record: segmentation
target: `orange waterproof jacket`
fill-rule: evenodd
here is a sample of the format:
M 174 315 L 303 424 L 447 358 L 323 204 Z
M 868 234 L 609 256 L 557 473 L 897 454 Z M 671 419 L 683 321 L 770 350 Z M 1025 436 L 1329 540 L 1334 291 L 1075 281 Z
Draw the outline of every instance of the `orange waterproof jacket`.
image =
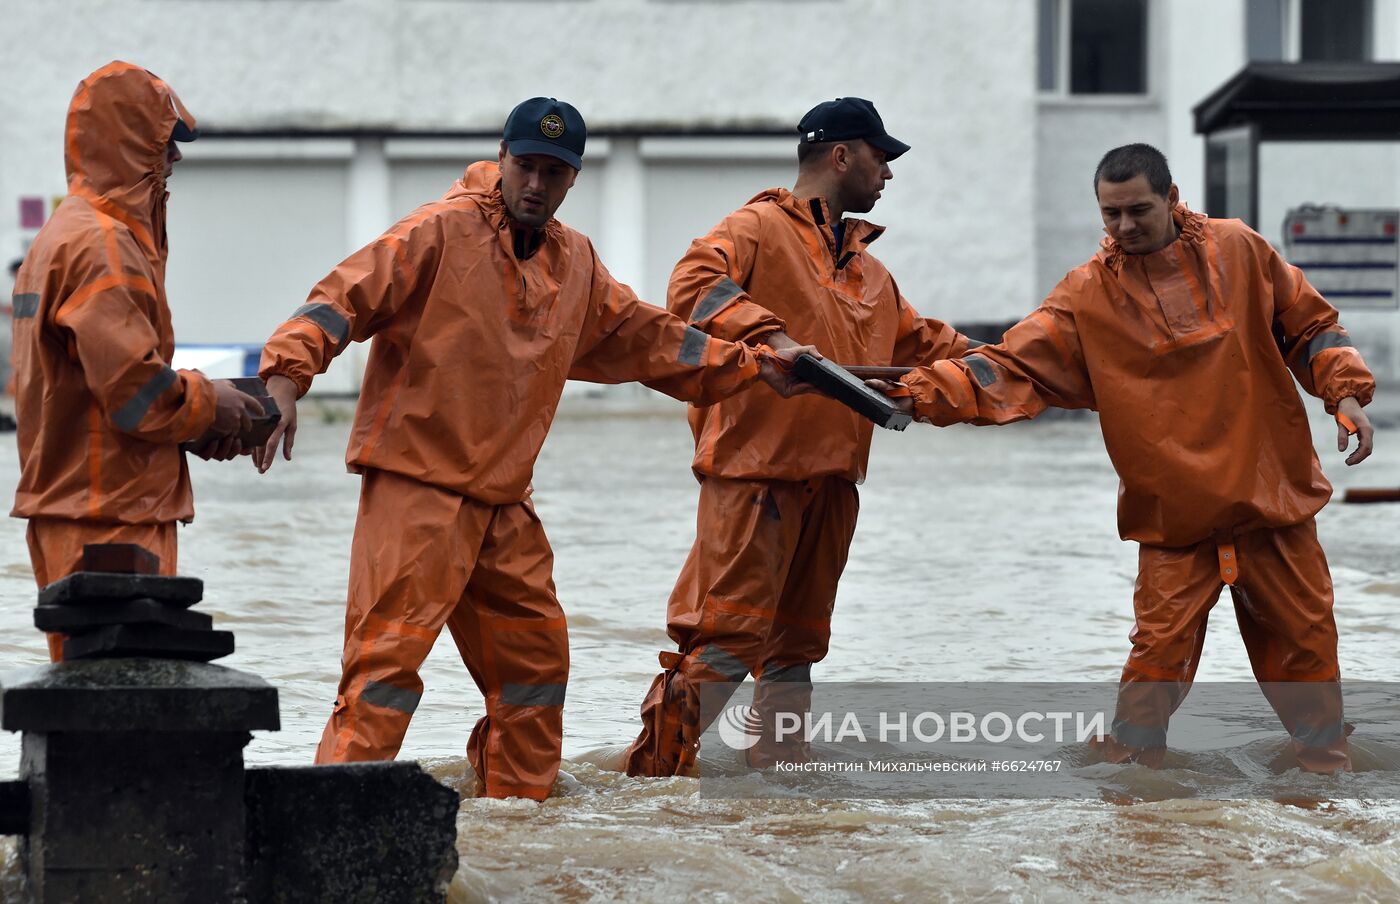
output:
M 131 523 L 162 523 L 193 518 L 192 494 L 186 462 L 177 443 L 198 437 L 212 425 L 215 407 L 213 386 L 201 373 L 170 369 L 174 338 L 164 287 L 166 251 L 164 174 L 167 144 L 179 118 L 193 130 L 194 121 L 166 83 L 138 67 L 115 61 L 81 81 L 68 112 L 65 156 L 69 193 L 30 247 L 15 283 L 13 332 L 20 473 L 13 515 Z
M 1180 205 L 1175 213 L 1181 237 L 1153 254 L 1128 255 L 1109 239 L 1095 258 L 1068 274 L 1036 311 L 1007 332 L 999 345 L 980 348 L 959 362 L 941 362 L 906 378 L 919 415 L 939 425 L 961 422 L 1000 424 L 1033 417 L 1049 407 L 1098 409 L 1107 450 L 1120 478 L 1119 527 L 1122 538 L 1174 548 L 1263 527 L 1281 527 L 1305 521 L 1326 503 L 1331 490 L 1315 455 L 1307 418 L 1290 373 L 1332 413 L 1341 399 L 1354 396 L 1363 406 L 1371 400 L 1375 382 L 1338 320 L 1337 312 L 1266 240 L 1237 220 L 1211 220 Z
M 826 203 L 820 199 L 800 200 L 780 187 L 759 194 L 693 244 L 672 273 L 667 304 L 678 315 L 708 323 L 707 332 L 730 339 L 745 339 L 762 326 L 761 314 L 772 311 L 788 323 L 787 334 L 801 343 L 815 345 L 828 359 L 851 365 L 926 364 L 965 353 L 970 340 L 939 321 L 920 317 L 902 296 L 887 270 L 867 249 L 884 231 L 882 227 L 847 217 L 843 247 L 837 250 Z M 813 395 L 781 400 L 773 393 L 754 392 L 690 410 L 690 423 L 698 441 L 693 466 L 697 473 L 731 478 L 797 480 L 836 474 L 858 483 L 864 479 L 873 424 L 830 398 Z
M 313 289 L 307 303 L 277 329 L 264 348 L 260 373 L 286 375 L 304 394 L 312 379 L 350 342 L 374 337 L 347 455 L 350 469 L 381 468 L 491 504 L 518 502 L 528 495 L 533 465 L 553 419 L 566 378 L 606 383 L 637 381 L 679 399 L 709 402 L 749 386 L 759 373 L 753 350 L 706 336 L 703 320 L 691 326 L 662 309 L 645 303 L 609 275 L 586 237 L 553 219 L 543 229 L 534 252 L 516 257 L 515 233 L 501 197 L 498 163 L 475 163 L 441 200 L 424 205 L 339 265 Z M 766 314 L 763 332 L 782 328 L 782 322 Z

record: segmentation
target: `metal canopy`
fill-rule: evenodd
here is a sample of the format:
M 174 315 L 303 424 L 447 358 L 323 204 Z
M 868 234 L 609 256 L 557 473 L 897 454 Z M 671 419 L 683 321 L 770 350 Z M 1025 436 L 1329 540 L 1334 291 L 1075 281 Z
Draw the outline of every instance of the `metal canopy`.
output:
M 1215 217 L 1237 217 L 1258 228 L 1259 145 L 1260 141 L 1400 141 L 1400 63 L 1340 62 L 1257 62 L 1249 64 L 1193 108 L 1196 132 L 1205 136 L 1206 212 Z
M 1232 127 L 1253 126 L 1260 140 L 1317 140 L 1340 141 L 1371 140 L 1400 140 L 1400 63 L 1332 62 L 1312 62 L 1302 63 L 1258 62 L 1249 64 L 1194 108 L 1195 132 L 1208 135 Z

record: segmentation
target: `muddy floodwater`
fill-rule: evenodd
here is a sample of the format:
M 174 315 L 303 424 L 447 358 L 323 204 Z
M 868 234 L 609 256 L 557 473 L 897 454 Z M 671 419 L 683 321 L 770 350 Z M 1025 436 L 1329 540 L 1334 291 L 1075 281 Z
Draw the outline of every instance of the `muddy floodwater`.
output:
M 1128 800 L 725 800 L 702 796 L 696 779 L 632 779 L 593 765 L 638 732 L 638 706 L 665 648 L 664 600 L 692 540 L 697 486 L 689 471 L 690 437 L 681 406 L 649 401 L 623 405 L 574 399 L 562 413 L 538 463 L 535 499 L 557 555 L 555 578 L 569 621 L 573 667 L 565 713 L 564 776 L 547 802 L 465 800 L 459 818 L 460 866 L 451 900 L 637 901 L 1400 901 L 1400 802 L 1347 797 L 1347 781 L 1301 800 L 1150 800 L 1156 778 L 1135 766 L 1112 768 Z M 1092 417 L 992 429 L 916 427 L 876 438 L 857 534 L 836 607 L 831 655 L 813 671 L 817 681 L 1115 681 L 1127 653 L 1137 547 L 1117 539 L 1114 515 L 1117 485 Z M 194 465 L 197 521 L 181 532 L 180 571 L 206 581 L 205 611 L 237 635 L 237 653 L 221 663 L 264 676 L 279 688 L 283 730 L 257 734 L 246 751 L 250 764 L 309 763 L 337 686 L 348 554 L 360 480 L 342 467 L 348 422 L 332 408 L 306 404 L 294 460 L 259 478 L 248 462 Z M 1400 505 L 1349 506 L 1334 502 L 1317 519 L 1333 572 L 1345 679 L 1396 681 L 1400 667 Z M 470 789 L 463 749 L 482 702 L 445 631 L 422 673 L 427 690 L 402 749 L 447 783 Z M 44 647 L 30 620 L 35 595 L 20 521 L 0 530 L 0 667 L 41 662 Z M 1337 487 L 1400 486 L 1400 429 L 1380 430 L 1375 457 L 1357 469 L 1342 466 L 1333 428 L 1312 400 L 1314 434 L 1328 474 Z M 1247 681 L 1252 676 L 1227 598 L 1210 624 L 1199 681 Z M 0 443 L 0 496 L 8 506 L 18 470 L 13 442 Z M 19 738 L 0 736 L 0 776 L 18 773 Z

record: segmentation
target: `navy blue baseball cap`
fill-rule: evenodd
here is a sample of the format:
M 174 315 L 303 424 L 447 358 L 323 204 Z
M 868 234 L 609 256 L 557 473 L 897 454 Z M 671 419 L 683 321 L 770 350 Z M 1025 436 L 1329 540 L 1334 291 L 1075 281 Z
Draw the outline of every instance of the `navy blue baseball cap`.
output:
M 586 137 L 586 128 L 582 117 L 572 105 L 550 97 L 535 97 L 516 105 L 507 118 L 503 134 L 509 153 L 518 156 L 541 154 L 551 156 L 564 161 L 576 170 L 581 169 Z
M 856 97 L 844 97 L 820 103 L 805 114 L 798 125 L 801 143 L 831 142 L 860 139 L 885 152 L 888 160 L 894 160 L 909 150 L 910 146 L 888 135 L 881 118 L 871 101 Z

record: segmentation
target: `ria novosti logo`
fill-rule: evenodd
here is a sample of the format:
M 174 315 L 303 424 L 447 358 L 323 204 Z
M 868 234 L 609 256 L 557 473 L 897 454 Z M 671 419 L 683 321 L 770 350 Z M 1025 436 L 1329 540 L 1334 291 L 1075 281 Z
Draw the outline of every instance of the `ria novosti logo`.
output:
M 740 704 L 727 707 L 716 721 L 717 730 L 722 741 L 732 749 L 741 751 L 750 749 L 759 742 L 762 730 L 762 719 L 758 712 L 750 706 Z

